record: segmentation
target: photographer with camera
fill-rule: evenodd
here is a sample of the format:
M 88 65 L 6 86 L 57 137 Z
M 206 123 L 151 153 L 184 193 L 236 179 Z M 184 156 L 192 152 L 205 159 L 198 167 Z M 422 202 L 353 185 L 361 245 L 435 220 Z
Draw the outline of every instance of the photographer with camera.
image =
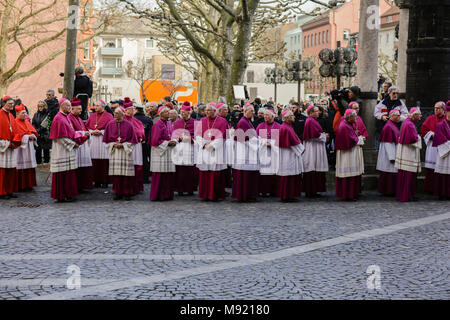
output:
M 362 102 L 358 101 L 360 92 L 360 88 L 357 86 L 352 86 L 352 87 L 339 90 L 335 89 L 330 92 L 331 97 L 330 104 L 330 109 L 334 109 L 336 113 L 333 122 L 333 129 L 335 133 L 339 127 L 340 119 L 344 114 L 346 110 L 351 102 L 357 102 L 360 107 Z
M 239 122 L 243 115 L 242 107 L 240 105 L 236 104 L 233 106 L 233 110 L 231 112 L 230 118 L 231 126 L 234 128 L 236 128 L 238 122 Z

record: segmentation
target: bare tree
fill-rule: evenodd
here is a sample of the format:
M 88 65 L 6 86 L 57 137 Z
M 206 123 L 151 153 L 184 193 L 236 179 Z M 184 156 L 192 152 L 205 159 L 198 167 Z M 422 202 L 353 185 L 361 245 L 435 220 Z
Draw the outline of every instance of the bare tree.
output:
M 379 51 L 378 60 L 378 67 L 381 73 L 388 76 L 386 77 L 392 81 L 392 83 L 396 84 L 397 80 L 397 74 L 398 64 L 396 60 L 391 58 L 387 55 L 380 52 Z
M 215 99 L 219 96 L 226 96 L 228 102 L 233 100 L 233 85 L 242 84 L 249 59 L 257 56 L 263 58 L 263 50 L 254 50 L 258 46 L 271 46 L 273 42 L 267 35 L 266 31 L 278 25 L 293 14 L 299 12 L 293 10 L 298 6 L 311 1 L 322 7 L 311 14 L 318 14 L 325 8 L 334 6 L 319 1 L 305 0 L 203 0 L 186 0 L 182 1 L 168 0 L 155 0 L 157 6 L 153 8 L 139 6 L 138 0 L 119 0 L 127 5 L 128 9 L 148 25 L 153 26 L 153 35 L 158 41 L 158 48 L 173 61 L 187 68 L 199 81 L 199 92 L 200 100 Z M 278 43 L 267 58 L 281 60 L 284 53 L 284 48 L 281 44 L 283 39 L 279 39 L 274 43 Z
M 159 79 L 161 75 L 160 72 L 154 72 L 152 65 L 149 61 L 147 61 L 145 57 L 141 57 L 136 63 L 130 60 L 126 63 L 125 67 L 125 71 L 128 77 L 136 81 L 140 88 L 142 95 L 141 102 L 144 102 L 144 99 L 147 99 L 145 92 L 153 83 Z
M 171 99 L 174 99 L 174 97 L 177 91 L 181 89 L 184 85 L 183 81 L 181 80 L 164 80 L 161 82 L 163 86 L 168 92 Z
M 5 94 L 9 85 L 16 80 L 30 76 L 65 52 L 65 47 L 51 47 L 56 41 L 64 39 L 66 31 L 65 24 L 67 17 L 67 3 L 56 0 L 22 0 L 18 1 L 10 0 L 0 0 L 0 95 Z M 108 26 L 118 21 L 119 15 L 117 9 L 117 4 L 105 0 L 101 1 L 102 11 L 84 10 L 90 1 L 82 1 L 81 20 L 79 33 L 85 34 L 77 44 L 81 44 L 86 41 L 105 31 Z M 40 48 L 52 48 L 45 57 L 33 62 L 31 58 Z M 92 20 L 89 24 L 87 18 L 94 19 L 95 32 L 92 32 Z M 13 61 L 11 66 L 7 65 L 8 58 Z

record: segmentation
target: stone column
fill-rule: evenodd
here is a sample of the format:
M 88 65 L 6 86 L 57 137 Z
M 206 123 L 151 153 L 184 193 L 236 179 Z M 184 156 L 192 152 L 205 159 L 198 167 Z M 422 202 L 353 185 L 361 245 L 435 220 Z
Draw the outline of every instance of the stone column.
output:
M 357 74 L 358 84 L 361 90 L 361 97 L 362 105 L 360 114 L 368 130 L 369 136 L 364 146 L 364 155 L 366 168 L 366 172 L 374 173 L 376 165 L 377 155 L 375 148 L 375 119 L 373 115 L 374 110 L 377 100 L 377 86 L 378 64 L 378 32 L 380 24 L 379 0 L 361 0 L 358 42 L 359 43 Z
M 421 101 L 423 119 L 427 115 L 432 114 L 434 103 L 441 100 L 447 101 L 450 95 L 450 14 L 450 0 L 429 0 L 425 1 L 417 0 L 410 0 L 407 60 L 406 97 L 408 107 L 415 105 L 416 101 Z
M 402 0 L 404 1 L 397 1 L 400 8 L 399 35 L 398 50 L 398 58 L 397 81 L 396 85 L 399 89 L 403 99 L 405 97 L 404 93 L 406 92 L 406 85 L 407 63 L 407 49 L 408 37 L 409 15 L 409 5 L 408 1 Z

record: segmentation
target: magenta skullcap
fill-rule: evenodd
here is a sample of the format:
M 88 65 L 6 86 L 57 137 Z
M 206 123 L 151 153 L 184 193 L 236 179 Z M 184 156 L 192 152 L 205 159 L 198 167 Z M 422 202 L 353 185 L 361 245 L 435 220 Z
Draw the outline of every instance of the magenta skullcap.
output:
M 314 105 L 309 105 L 311 106 L 308 106 L 306 110 L 307 112 L 315 107 Z
M 416 107 L 414 107 L 410 109 L 410 114 L 411 116 L 415 114 L 419 114 L 421 113 L 420 108 Z
M 398 109 L 394 109 L 389 112 L 389 116 L 393 115 L 394 113 L 398 113 L 400 116 L 400 111 Z
M 347 109 L 345 112 L 344 117 L 347 118 L 353 115 L 356 115 L 356 111 L 352 109 Z

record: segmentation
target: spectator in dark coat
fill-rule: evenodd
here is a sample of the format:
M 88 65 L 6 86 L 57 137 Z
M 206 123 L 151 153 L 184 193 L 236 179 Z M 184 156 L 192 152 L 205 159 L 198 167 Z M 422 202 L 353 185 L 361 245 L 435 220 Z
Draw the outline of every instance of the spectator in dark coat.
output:
M 51 89 L 48 89 L 46 95 L 46 99 L 44 100 L 47 106 L 47 109 L 50 116 L 50 120 L 52 123 L 53 119 L 59 111 L 59 104 L 58 100 L 55 95 L 55 91 Z
M 81 67 L 77 67 L 75 70 L 74 96 L 79 98 L 82 103 L 82 111 L 81 118 L 86 120 L 88 116 L 87 110 L 89 98 L 93 97 L 92 96 L 93 90 L 93 84 L 89 77 L 84 74 L 84 69 Z
M 303 109 L 300 105 L 300 104 L 296 102 L 292 105 L 293 107 L 293 111 L 295 118 L 293 125 L 294 130 L 298 137 L 302 140 L 303 138 L 303 134 L 305 123 L 307 118 L 308 117 L 302 113 Z
M 37 164 L 48 163 L 50 162 L 50 150 L 52 142 L 49 138 L 50 126 L 51 122 L 50 115 L 48 111 L 48 107 L 45 101 L 39 101 L 37 106 L 38 108 L 37 112 L 33 115 L 32 124 L 38 134 L 37 142 L 38 146 L 35 148 L 36 156 L 36 160 Z M 42 163 L 42 152 L 44 155 L 44 160 Z

